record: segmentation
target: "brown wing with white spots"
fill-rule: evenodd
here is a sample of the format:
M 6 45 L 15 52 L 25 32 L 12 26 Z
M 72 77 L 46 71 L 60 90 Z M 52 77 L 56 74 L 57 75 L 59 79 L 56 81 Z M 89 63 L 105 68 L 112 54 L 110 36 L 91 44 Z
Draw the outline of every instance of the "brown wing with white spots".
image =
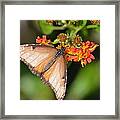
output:
M 62 55 L 59 57 L 57 57 L 55 62 L 46 72 L 42 74 L 43 79 L 45 79 L 49 83 L 51 87 L 54 91 L 57 99 L 63 99 L 65 95 L 66 88 L 67 78 L 67 73 L 66 64 L 63 56 Z

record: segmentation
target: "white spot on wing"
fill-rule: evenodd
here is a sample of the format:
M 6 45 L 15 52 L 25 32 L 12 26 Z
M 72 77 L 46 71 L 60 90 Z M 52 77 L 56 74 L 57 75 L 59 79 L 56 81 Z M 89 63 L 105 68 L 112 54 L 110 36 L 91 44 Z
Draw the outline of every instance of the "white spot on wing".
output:
M 31 45 L 30 49 L 33 50 L 33 47 Z

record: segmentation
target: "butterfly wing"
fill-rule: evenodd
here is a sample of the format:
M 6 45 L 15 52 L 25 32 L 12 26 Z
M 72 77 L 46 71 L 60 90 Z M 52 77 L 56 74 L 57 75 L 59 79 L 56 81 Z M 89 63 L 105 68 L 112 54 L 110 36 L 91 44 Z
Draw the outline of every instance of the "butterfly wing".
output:
M 26 64 L 27 64 L 29 68 L 32 72 L 33 73 L 38 75 L 36 76 L 40 76 L 43 81 L 43 82 L 48 83 L 55 93 L 57 99 L 63 99 L 65 95 L 67 79 L 67 70 L 65 61 L 63 56 L 62 55 L 58 57 L 55 58 L 56 52 L 57 54 L 57 49 L 50 47 L 46 46 L 42 46 L 33 44 L 25 44 L 20 46 L 20 55 L 21 61 L 22 61 Z M 49 67 L 49 69 L 44 72 L 43 73 L 44 69 L 54 60 L 56 61 Z
M 46 72 L 42 74 L 42 78 L 48 81 L 49 84 L 55 93 L 57 99 L 63 99 L 65 95 L 66 88 L 67 78 L 67 72 L 66 63 L 63 56 L 62 55 L 59 57 L 57 57 L 55 62 Z
M 38 45 L 32 44 L 27 44 L 23 45 L 20 45 L 20 57 L 21 61 L 22 61 L 26 64 L 27 64 L 29 68 L 33 73 L 37 74 L 41 73 L 44 69 L 45 65 L 46 66 L 56 53 L 57 51 L 55 48 L 51 47 Z M 34 70 L 35 69 L 37 70 Z

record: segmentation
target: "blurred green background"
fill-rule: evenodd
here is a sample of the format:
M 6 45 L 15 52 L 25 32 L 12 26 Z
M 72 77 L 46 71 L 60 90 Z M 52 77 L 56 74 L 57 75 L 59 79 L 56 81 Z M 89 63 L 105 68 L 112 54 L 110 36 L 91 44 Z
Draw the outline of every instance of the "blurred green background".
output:
M 96 59 L 92 62 L 89 64 L 88 64 L 83 68 L 82 68 L 80 63 L 74 62 L 68 63 L 67 72 L 67 81 L 66 94 L 64 100 L 100 100 L 100 47 L 97 47 L 93 54 L 94 55 Z M 38 77 L 35 75 L 33 75 L 26 65 L 22 62 L 20 62 L 20 99 L 23 100 L 56 100 L 55 94 L 54 93 L 52 89 L 48 86 L 47 85 L 43 84 L 39 77 Z M 47 34 L 47 37 L 51 39 L 52 40 L 56 39 L 56 38 L 59 33 L 63 33 L 67 30 L 66 29 L 62 29 L 60 30 L 56 28 L 55 29 L 50 26 L 51 25 L 47 26 L 45 24 L 41 24 L 39 21 L 31 20 L 21 20 L 20 23 L 20 44 L 31 43 L 35 43 L 36 37 L 39 36 L 43 36 L 41 35 Z M 84 27 L 79 33 L 80 36 L 82 36 L 83 41 L 89 40 L 94 42 L 100 45 L 100 33 L 98 29 L 86 29 L 86 27 Z M 86 23 L 89 24 L 89 21 Z

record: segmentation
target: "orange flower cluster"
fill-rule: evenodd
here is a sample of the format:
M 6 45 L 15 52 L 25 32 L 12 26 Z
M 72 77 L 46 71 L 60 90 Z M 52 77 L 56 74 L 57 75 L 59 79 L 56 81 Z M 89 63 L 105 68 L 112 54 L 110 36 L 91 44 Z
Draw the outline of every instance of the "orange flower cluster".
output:
M 41 39 L 39 36 L 36 38 L 36 43 L 47 45 L 48 45 L 52 42 L 49 40 L 47 40 L 46 35 L 43 35 Z
M 68 38 L 68 36 L 66 34 L 62 33 L 60 33 L 57 37 L 58 40 L 59 38 L 60 42 L 65 42 Z
M 81 42 L 80 48 L 75 48 L 74 46 L 68 47 L 66 48 L 65 53 L 66 54 L 65 57 L 67 61 L 81 62 L 82 67 L 84 67 L 85 64 L 86 66 L 86 64 L 91 62 L 91 61 L 95 59 L 95 58 L 91 53 L 95 50 L 98 45 L 93 42 L 88 41 L 86 42 Z

